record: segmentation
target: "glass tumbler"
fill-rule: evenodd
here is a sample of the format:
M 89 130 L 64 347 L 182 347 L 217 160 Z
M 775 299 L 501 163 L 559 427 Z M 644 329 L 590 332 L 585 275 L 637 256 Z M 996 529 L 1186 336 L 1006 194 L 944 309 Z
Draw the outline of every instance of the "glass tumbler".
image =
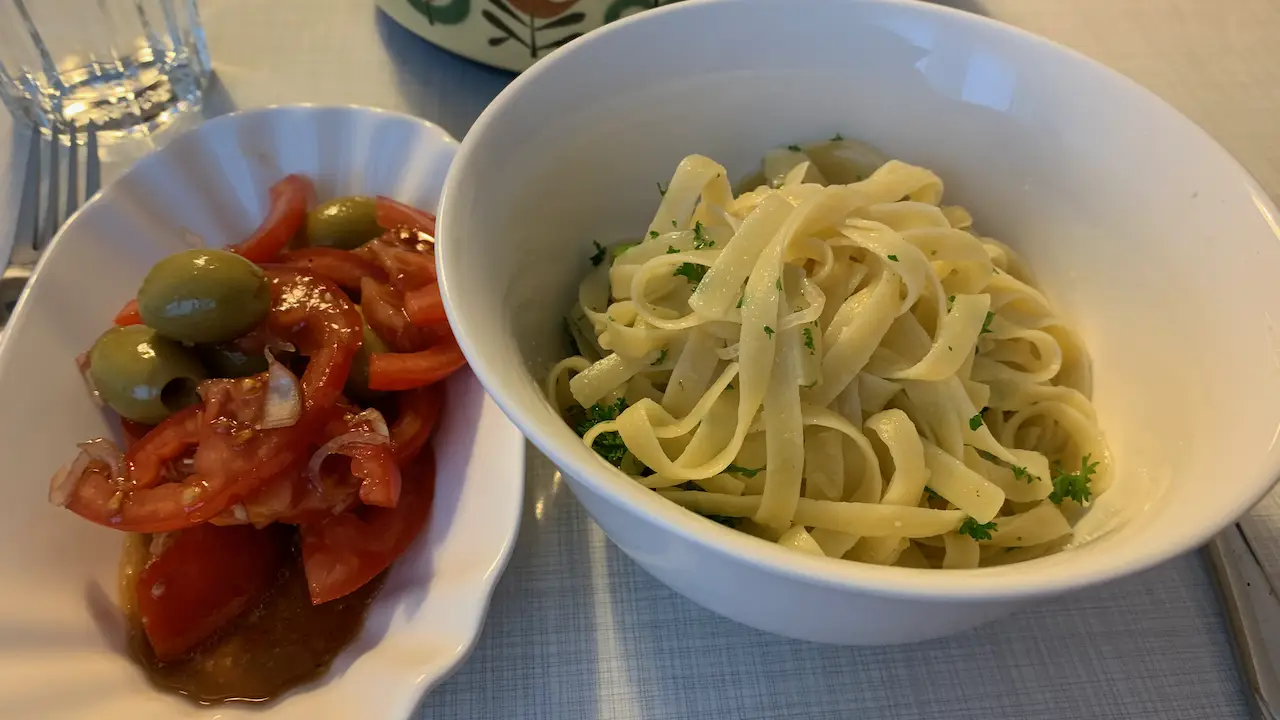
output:
M 125 137 L 150 134 L 177 116 L 198 106 L 211 69 L 196 0 L 0 0 L 0 98 L 13 114 L 47 130 L 95 125 L 102 143 Z

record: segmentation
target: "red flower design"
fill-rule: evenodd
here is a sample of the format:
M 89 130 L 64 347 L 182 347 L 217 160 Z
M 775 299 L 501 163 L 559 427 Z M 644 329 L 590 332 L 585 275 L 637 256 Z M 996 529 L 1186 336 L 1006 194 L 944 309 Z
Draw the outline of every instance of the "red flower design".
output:
M 559 16 L 577 4 L 580 0 L 506 0 L 509 4 L 531 17 L 541 19 L 551 19 Z

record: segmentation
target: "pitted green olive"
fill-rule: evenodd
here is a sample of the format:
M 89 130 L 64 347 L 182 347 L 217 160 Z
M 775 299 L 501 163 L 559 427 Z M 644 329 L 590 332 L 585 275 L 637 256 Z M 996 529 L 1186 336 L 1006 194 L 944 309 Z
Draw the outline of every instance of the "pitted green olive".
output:
M 138 293 L 139 310 L 144 323 L 170 339 L 193 343 L 215 343 L 233 339 L 248 332 L 264 319 L 271 305 L 270 293 L 262 270 L 252 262 L 226 250 L 196 249 L 173 254 L 157 263 L 146 276 Z
M 309 244 L 313 246 L 329 247 L 349 250 L 358 247 L 382 234 L 383 230 L 378 224 L 376 218 L 376 202 L 374 198 L 362 196 L 348 196 L 329 201 L 311 210 L 308 215 L 306 229 Z
M 99 337 L 90 350 L 90 378 L 105 403 L 125 418 L 149 425 L 157 424 L 170 414 L 197 401 L 196 387 L 206 376 L 204 369 L 193 353 L 179 343 L 161 336 L 152 328 L 142 325 L 113 327 Z

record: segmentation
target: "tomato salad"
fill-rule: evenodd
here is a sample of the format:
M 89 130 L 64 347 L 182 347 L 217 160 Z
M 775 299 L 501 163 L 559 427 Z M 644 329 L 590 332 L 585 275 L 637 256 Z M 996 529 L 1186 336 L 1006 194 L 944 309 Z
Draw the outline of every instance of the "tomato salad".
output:
M 193 249 L 165 258 L 150 271 L 137 293 L 79 362 L 92 392 L 120 416 L 125 448 L 101 438 L 81 443 L 79 455 L 51 480 L 50 500 L 87 520 L 142 537 L 145 549 L 129 569 L 123 605 L 135 615 L 156 665 L 183 663 L 215 643 L 271 594 L 278 577 L 305 577 L 306 595 L 315 607 L 352 595 L 378 578 L 421 532 L 431 511 L 434 471 L 429 443 L 444 401 L 441 382 L 466 363 L 446 321 L 434 267 L 435 216 L 385 197 L 345 197 L 311 208 L 314 191 L 309 178 L 291 174 L 270 188 L 270 211 L 251 237 L 225 249 Z M 218 697 L 238 695 L 234 686 Z

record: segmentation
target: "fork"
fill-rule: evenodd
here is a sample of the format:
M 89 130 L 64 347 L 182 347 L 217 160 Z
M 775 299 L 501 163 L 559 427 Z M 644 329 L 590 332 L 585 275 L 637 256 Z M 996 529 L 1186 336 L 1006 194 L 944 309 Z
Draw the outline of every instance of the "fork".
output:
M 91 124 L 85 128 L 83 144 L 75 127 L 68 129 L 68 156 L 65 163 L 61 161 L 61 135 L 55 127 L 46 143 L 39 128 L 32 127 L 26 168 L 13 243 L 8 264 L 0 278 L 0 330 L 6 325 L 32 274 L 40 255 L 58 230 L 79 207 L 83 200 L 92 196 L 100 187 L 101 169 L 96 128 Z M 81 194 L 81 177 L 82 163 L 84 179 Z M 62 189 L 65 164 L 65 191 Z M 84 148 L 82 161 L 80 149 L 82 143 Z

